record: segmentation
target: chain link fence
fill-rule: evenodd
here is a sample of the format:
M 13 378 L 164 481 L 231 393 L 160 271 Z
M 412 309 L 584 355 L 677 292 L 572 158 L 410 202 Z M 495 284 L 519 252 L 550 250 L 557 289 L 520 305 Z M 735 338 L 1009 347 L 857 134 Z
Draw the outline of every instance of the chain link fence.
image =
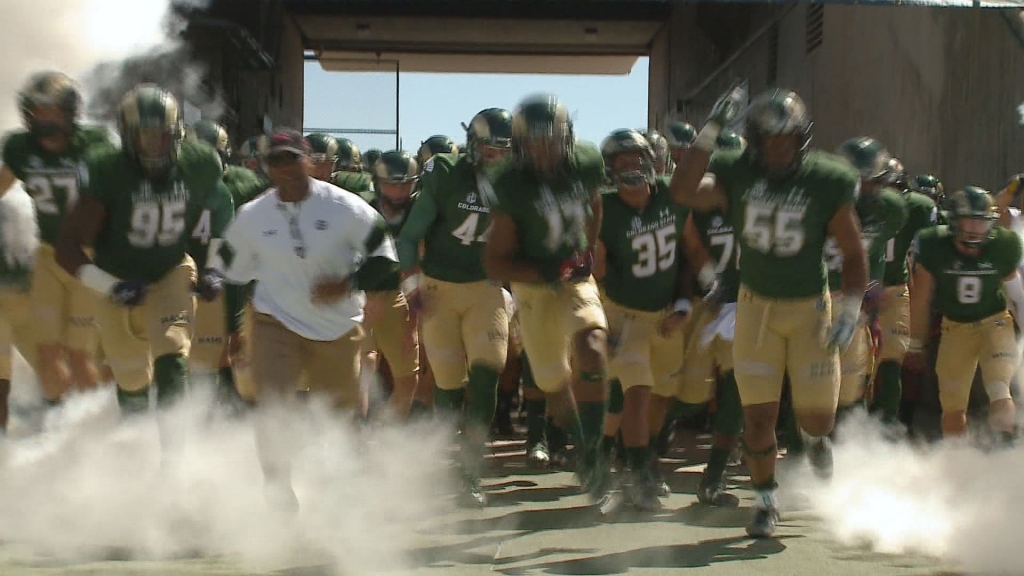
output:
M 314 63 L 317 74 L 307 74 L 305 93 L 304 133 L 321 132 L 352 140 L 361 151 L 372 149 L 389 150 L 399 147 L 399 66 L 397 61 L 374 62 L 379 71 L 324 71 Z

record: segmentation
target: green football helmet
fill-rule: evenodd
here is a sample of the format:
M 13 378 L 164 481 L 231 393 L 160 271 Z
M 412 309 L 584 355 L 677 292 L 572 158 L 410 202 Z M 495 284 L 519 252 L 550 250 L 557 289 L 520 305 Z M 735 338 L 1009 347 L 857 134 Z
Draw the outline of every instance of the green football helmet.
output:
M 35 138 L 43 138 L 58 134 L 72 135 L 82 107 L 82 98 L 73 80 L 64 73 L 53 71 L 44 71 L 33 74 L 18 93 L 18 104 L 24 125 Z M 66 117 L 66 124 L 36 121 L 34 110 L 39 106 L 55 106 L 62 110 Z
M 766 176 L 777 179 L 786 178 L 798 170 L 808 150 L 812 136 L 811 129 L 813 125 L 810 114 L 804 102 L 795 92 L 781 89 L 771 89 L 755 99 L 748 108 L 744 120 L 744 129 L 747 142 L 746 153 L 759 163 Z M 765 165 L 762 156 L 766 137 L 792 135 L 798 137 L 797 154 L 787 167 L 773 169 Z
M 742 150 L 747 145 L 743 138 L 734 132 L 730 131 L 724 131 L 720 132 L 716 140 L 716 148 L 719 150 Z
M 666 138 L 671 149 L 684 149 L 690 147 L 693 143 L 697 136 L 697 131 L 691 124 L 679 121 L 670 123 L 667 127 Z
M 363 164 L 363 170 L 372 174 L 375 163 L 379 160 L 382 154 L 382 151 L 378 149 L 368 149 L 362 154 Z
M 436 154 L 442 153 L 459 154 L 459 149 L 449 137 L 442 135 L 435 135 L 422 142 L 418 150 L 416 160 L 421 168 L 425 165 L 428 160 Z
M 417 160 L 405 150 L 391 150 L 383 153 L 374 166 L 374 177 L 378 182 L 389 183 L 402 183 L 414 181 L 419 178 L 419 166 Z
M 559 101 L 556 96 L 548 94 L 541 94 L 526 97 L 513 112 L 512 143 L 513 161 L 522 169 L 530 170 L 546 176 L 553 176 L 568 169 L 575 153 L 575 137 L 572 121 L 567 107 Z M 540 140 L 553 141 L 553 146 L 540 149 L 535 143 Z
M 922 174 L 914 177 L 910 182 L 910 189 L 930 197 L 937 205 L 941 205 L 945 202 L 944 187 L 940 180 L 936 176 L 929 174 Z
M 862 181 L 866 183 L 891 184 L 893 180 L 891 161 L 893 157 L 882 143 L 872 138 L 866 137 L 857 137 L 845 141 L 837 148 L 836 153 L 846 159 L 858 172 Z
M 998 218 L 998 210 L 995 204 L 995 200 L 990 192 L 982 188 L 974 186 L 967 186 L 962 189 L 958 190 L 950 197 L 951 217 L 949 226 L 958 241 L 968 247 L 978 247 L 989 241 L 994 235 L 995 225 Z
M 211 120 L 200 120 L 186 130 L 185 139 L 206 143 L 215 149 L 221 157 L 222 161 L 226 166 L 231 155 L 229 135 L 223 126 Z
M 468 159 L 472 164 L 477 165 L 482 163 L 477 146 L 483 146 L 505 149 L 511 149 L 512 125 L 512 115 L 508 110 L 497 108 L 488 108 L 477 113 L 466 128 L 466 151 Z
M 909 190 L 909 177 L 902 162 L 897 157 L 892 157 L 888 164 L 890 184 L 901 192 L 905 192 Z
M 184 131 L 183 122 L 178 102 L 173 95 L 155 84 L 143 83 L 130 90 L 122 99 L 117 109 L 117 121 L 123 150 L 128 157 L 138 163 L 146 174 L 161 174 L 172 168 L 176 164 Z
M 634 187 L 644 184 L 653 185 L 656 179 L 655 160 L 655 154 L 648 139 L 638 131 L 629 129 L 621 129 L 613 132 L 605 138 L 601 146 L 601 151 L 603 156 L 608 178 L 613 185 L 622 185 L 628 187 Z M 614 161 L 617 156 L 624 153 L 639 153 L 641 157 L 641 169 L 622 172 L 618 171 L 613 168 Z
M 339 146 L 337 140 L 329 134 L 323 133 L 312 133 L 305 136 L 305 139 L 310 147 L 310 156 L 313 162 L 317 164 L 325 162 L 329 162 L 333 165 L 337 159 Z
M 334 165 L 334 170 L 339 171 L 358 172 L 362 171 L 364 167 L 362 154 L 356 144 L 349 139 L 345 138 L 340 138 L 336 140 L 337 145 L 336 158 Z

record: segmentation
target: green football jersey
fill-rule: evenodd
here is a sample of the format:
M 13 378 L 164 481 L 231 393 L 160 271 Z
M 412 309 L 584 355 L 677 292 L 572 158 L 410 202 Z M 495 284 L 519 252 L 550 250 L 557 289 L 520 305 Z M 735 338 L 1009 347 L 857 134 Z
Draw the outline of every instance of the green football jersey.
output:
M 41 241 L 52 245 L 56 240 L 61 221 L 71 210 L 85 184 L 82 180 L 87 155 L 99 147 L 113 147 L 107 130 L 102 128 L 78 126 L 75 130 L 69 149 L 63 154 L 53 154 L 44 150 L 28 132 L 20 131 L 9 134 L 3 144 L 2 161 L 24 184 L 25 189 L 33 199 L 36 207 Z
M 996 225 L 994 237 L 982 247 L 980 255 L 976 258 L 965 256 L 956 250 L 954 235 L 948 226 L 941 225 L 922 230 L 915 241 L 914 260 L 934 277 L 936 307 L 944 317 L 956 322 L 971 322 L 978 321 L 1007 309 L 1006 298 L 1002 284 L 1003 279 L 1019 268 L 1022 258 L 1021 240 L 1016 234 Z
M 553 181 L 543 182 L 532 172 L 518 168 L 509 160 L 496 168 L 491 179 L 498 201 L 497 208 L 516 223 L 520 239 L 519 251 L 524 258 L 537 267 L 545 278 L 557 278 L 561 264 L 575 253 L 582 253 L 593 248 L 588 245 L 587 230 L 594 217 L 592 203 L 605 182 L 604 162 L 600 152 L 594 144 L 581 140 L 576 142 L 574 156 L 570 162 L 568 171 Z
M 198 219 L 192 230 L 188 248 L 188 252 L 195 262 L 198 270 L 203 270 L 206 265 L 210 241 L 211 238 L 223 238 L 224 232 L 233 219 L 235 212 L 232 192 L 225 181 L 224 185 L 218 186 L 207 200 L 203 204 L 199 211 Z
M 602 193 L 603 219 L 599 238 L 606 248 L 606 272 L 603 283 L 607 297 L 617 304 L 634 310 L 653 311 L 663 310 L 672 304 L 676 293 L 679 265 L 679 243 L 689 210 L 672 202 L 669 192 L 669 180 L 665 177 L 658 177 L 647 205 L 640 212 L 626 204 L 614 190 Z
M 446 154 L 437 154 L 427 164 L 420 181 L 421 185 L 419 198 L 430 197 L 436 205 L 437 215 L 423 238 L 425 250 L 421 263 L 423 273 L 438 280 L 459 283 L 480 281 L 486 279 L 482 263 L 483 248 L 489 229 L 489 217 L 490 207 L 495 202 L 493 190 L 487 180 L 482 180 L 484 190 L 480 189 L 475 170 L 466 155 Z
M 694 224 L 718 274 L 719 288 L 722 294 L 721 303 L 737 302 L 740 282 L 740 275 L 738 265 L 740 250 L 739 246 L 736 242 L 732 224 L 725 213 L 720 211 L 704 212 L 693 211 L 692 216 Z
M 331 175 L 330 183 L 358 195 L 369 203 L 372 203 L 376 198 L 371 174 L 364 172 L 358 172 L 338 171 Z
M 907 218 L 905 203 L 899 192 L 886 187 L 876 195 L 861 194 L 855 203 L 855 207 L 862 231 L 862 239 L 867 256 L 869 280 L 881 281 L 885 275 L 887 248 L 905 226 Z M 829 289 L 834 292 L 842 289 L 842 272 L 843 256 L 833 236 L 829 237 L 825 250 L 825 260 L 828 271 Z
M 118 278 L 156 282 L 180 263 L 186 254 L 192 231 L 196 230 L 205 208 L 212 208 L 231 194 L 222 181 L 222 164 L 216 152 L 208 146 L 186 141 L 181 144 L 177 164 L 168 176 L 157 181 L 147 179 L 138 166 L 119 150 L 110 150 L 90 157 L 88 163 L 88 186 L 82 190 L 103 204 L 106 212 L 104 223 L 95 243 L 95 265 Z
M 895 286 L 907 283 L 909 275 L 906 257 L 914 238 L 919 231 L 937 224 L 938 212 L 934 201 L 926 195 L 914 191 L 901 195 L 905 204 L 907 216 L 906 222 L 897 235 L 887 243 L 884 282 L 885 286 Z
M 807 153 L 800 168 L 792 175 L 781 181 L 767 180 L 750 154 L 737 150 L 719 152 L 712 156 L 708 171 L 716 175 L 718 183 L 727 194 L 730 218 L 740 240 L 742 255 L 739 265 L 741 282 L 758 295 L 768 298 L 803 298 L 821 294 L 827 290 L 827 276 L 823 256 L 831 220 L 841 207 L 852 204 L 859 181 L 858 173 L 844 161 L 836 156 L 815 150 Z
M 236 211 L 270 187 L 270 184 L 254 171 L 238 166 L 229 166 L 224 170 L 223 180 L 231 195 L 234 207 Z

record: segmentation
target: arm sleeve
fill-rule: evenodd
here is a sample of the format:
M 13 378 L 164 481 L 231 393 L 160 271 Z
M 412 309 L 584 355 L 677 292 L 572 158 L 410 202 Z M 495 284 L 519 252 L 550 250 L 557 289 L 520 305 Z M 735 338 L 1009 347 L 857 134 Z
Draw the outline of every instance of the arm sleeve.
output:
M 411 209 L 407 220 L 403 226 L 397 240 L 397 250 L 402 272 L 416 268 L 419 262 L 419 242 L 423 239 L 430 227 L 436 219 L 438 214 L 438 207 L 433 192 L 433 186 L 424 185 L 423 191 L 418 195 Z
M 372 292 L 376 291 L 397 290 L 399 286 L 399 263 L 393 239 L 389 233 L 384 218 L 367 204 L 364 215 L 367 226 L 361 228 L 367 231 L 359 241 L 365 259 L 354 275 L 356 285 L 359 289 Z
M 228 226 L 218 252 L 223 267 L 222 271 L 229 282 L 237 284 L 246 284 L 255 279 L 259 268 L 259 259 L 254 247 L 247 237 L 245 229 L 251 219 L 245 217 L 247 211 L 243 210 L 235 220 Z

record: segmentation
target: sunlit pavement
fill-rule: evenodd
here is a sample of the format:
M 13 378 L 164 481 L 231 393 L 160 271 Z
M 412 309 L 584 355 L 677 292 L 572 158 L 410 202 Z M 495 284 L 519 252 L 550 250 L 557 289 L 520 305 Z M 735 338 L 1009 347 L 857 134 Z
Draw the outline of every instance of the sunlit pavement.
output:
M 654 515 L 623 509 L 610 518 L 602 518 L 577 489 L 570 472 L 536 472 L 525 467 L 522 442 L 497 442 L 492 450 L 492 464 L 485 483 L 491 502 L 485 510 L 458 509 L 450 496 L 439 502 L 436 515 L 401 526 L 410 545 L 387 571 L 338 570 L 314 552 L 288 562 L 257 570 L 245 569 L 230 558 L 185 558 L 175 561 L 148 562 L 131 559 L 131 552 L 111 550 L 107 561 L 84 564 L 54 564 L 17 545 L 0 545 L 0 575 L 13 576 L 44 574 L 150 574 L 166 576 L 193 574 L 268 574 L 298 576 L 375 573 L 501 574 L 670 574 L 684 570 L 718 574 L 859 575 L 881 576 L 890 574 L 953 575 L 933 559 L 905 555 L 893 556 L 846 548 L 830 540 L 810 513 L 791 510 L 785 514 L 776 539 L 756 541 L 746 537 L 743 528 L 749 517 L 750 492 L 734 488 L 740 507 L 707 508 L 697 504 L 694 493 L 703 465 L 690 463 L 683 457 L 689 453 L 699 463 L 704 457 L 700 439 L 690 439 L 688 448 L 676 450 L 666 468 L 673 495 L 663 500 L 664 510 Z M 743 482 L 740 469 L 730 469 L 732 480 Z

